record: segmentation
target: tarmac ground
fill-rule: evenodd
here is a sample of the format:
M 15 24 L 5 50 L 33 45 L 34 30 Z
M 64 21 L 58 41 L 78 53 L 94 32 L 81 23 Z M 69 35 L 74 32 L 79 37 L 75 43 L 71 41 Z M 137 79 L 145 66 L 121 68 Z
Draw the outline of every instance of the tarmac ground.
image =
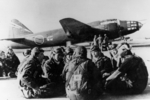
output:
M 11 79 L 13 78 L 9 79 L 11 78 L 0 78 L 0 100 L 26 100 L 26 98 L 24 98 L 21 92 L 18 88 L 17 82 L 15 78 Z M 150 98 L 150 79 L 147 86 L 147 87 L 142 94 L 134 95 L 117 95 L 105 94 L 97 100 L 149 100 Z M 59 96 L 61 97 L 44 98 L 35 98 L 29 100 L 70 100 L 64 96 Z

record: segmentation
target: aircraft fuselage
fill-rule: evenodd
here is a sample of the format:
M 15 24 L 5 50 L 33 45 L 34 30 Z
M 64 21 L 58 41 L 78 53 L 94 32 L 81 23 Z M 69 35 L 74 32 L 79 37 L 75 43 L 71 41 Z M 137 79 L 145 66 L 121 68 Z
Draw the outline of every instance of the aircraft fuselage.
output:
M 72 44 L 84 42 L 88 42 L 93 40 L 94 35 L 96 35 L 98 36 L 99 34 L 103 37 L 105 33 L 109 39 L 113 39 L 126 35 L 130 34 L 140 29 L 142 24 L 136 21 L 124 21 L 115 19 L 111 19 L 100 21 L 96 21 L 88 24 L 84 24 L 74 19 L 70 18 L 66 18 L 65 21 L 67 20 L 71 21 L 69 23 L 65 24 L 65 28 L 68 29 L 70 29 L 69 31 L 64 29 L 64 26 L 63 29 L 59 29 L 42 32 L 34 34 L 32 34 L 21 36 L 22 39 L 23 36 L 23 39 L 13 40 L 9 39 L 5 39 L 8 40 L 10 43 L 11 41 L 13 42 L 8 45 L 11 46 L 13 48 L 17 49 L 35 47 L 35 46 L 42 47 L 58 46 L 65 45 L 67 41 L 71 41 Z M 22 35 L 21 34 L 21 32 L 23 32 L 19 25 L 26 29 L 24 29 L 24 32 L 31 32 L 30 30 L 21 24 L 15 20 L 14 22 L 18 24 L 19 23 L 19 24 L 15 26 L 13 23 L 12 34 L 10 35 L 14 36 L 14 34 L 18 34 L 16 36 Z M 21 37 L 16 37 L 16 38 L 20 38 Z M 74 29 L 71 29 L 72 27 Z

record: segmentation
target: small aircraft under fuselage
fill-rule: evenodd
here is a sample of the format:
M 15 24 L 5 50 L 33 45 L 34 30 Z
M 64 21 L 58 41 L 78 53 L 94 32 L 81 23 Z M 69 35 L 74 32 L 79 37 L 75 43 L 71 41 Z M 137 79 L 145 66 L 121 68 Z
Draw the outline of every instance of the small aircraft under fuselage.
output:
M 109 39 L 112 40 L 126 35 L 131 34 L 139 30 L 142 26 L 142 25 L 140 22 L 136 21 L 126 21 L 114 19 L 110 19 L 101 21 L 97 21 L 87 24 L 85 24 L 72 18 L 66 18 L 61 20 L 60 21 L 61 26 L 62 24 L 63 29 L 57 29 L 43 32 L 37 33 L 35 34 L 24 25 L 20 22 L 18 20 L 14 19 L 11 21 L 11 26 L 9 32 L 9 38 L 4 39 L 0 39 L 2 40 L 11 42 L 9 46 L 10 46 L 15 49 L 19 49 L 32 48 L 36 46 L 41 47 L 62 46 L 65 46 L 67 41 L 70 41 L 72 45 L 73 44 L 80 43 L 92 41 L 95 35 L 104 37 L 104 34 L 106 34 Z

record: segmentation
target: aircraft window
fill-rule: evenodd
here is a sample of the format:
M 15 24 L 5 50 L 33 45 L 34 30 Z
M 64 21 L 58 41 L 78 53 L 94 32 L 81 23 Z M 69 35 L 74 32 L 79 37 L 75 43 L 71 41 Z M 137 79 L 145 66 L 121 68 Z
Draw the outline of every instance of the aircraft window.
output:
M 107 20 L 101 21 L 101 25 L 103 25 L 111 23 L 117 23 L 117 19 L 111 19 Z
M 131 30 L 131 28 L 128 28 L 128 30 Z
M 137 25 L 135 22 L 134 26 L 136 27 Z
M 130 27 L 130 23 L 129 24 L 128 22 L 127 27 Z
M 137 26 L 136 22 L 134 25 L 135 26 Z
M 116 23 L 118 21 L 115 20 L 110 23 Z
M 127 21 L 127 24 L 130 24 L 130 21 Z
M 135 26 L 137 26 L 136 22 L 134 25 Z
M 133 21 L 131 22 L 134 24 L 137 22 Z
M 132 27 L 132 31 L 133 30 L 136 28 Z
M 131 24 L 131 26 L 136 26 L 136 24 Z

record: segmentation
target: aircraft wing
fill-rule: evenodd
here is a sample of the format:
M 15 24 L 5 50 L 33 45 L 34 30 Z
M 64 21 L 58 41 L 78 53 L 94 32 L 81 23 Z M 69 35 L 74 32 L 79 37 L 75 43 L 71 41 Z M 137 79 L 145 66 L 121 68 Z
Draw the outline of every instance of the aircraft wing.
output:
M 0 41 L 7 40 L 8 41 L 19 42 L 23 40 L 25 40 L 25 38 L 7 38 L 5 39 L 0 39 Z
M 67 18 L 60 20 L 60 22 L 64 30 L 67 35 L 71 36 L 71 37 L 80 40 L 78 39 L 83 40 L 87 40 L 89 41 L 93 39 L 94 35 L 97 35 L 101 34 L 102 36 L 108 31 L 105 31 L 98 29 L 92 27 L 88 25 L 83 23 L 71 18 Z

